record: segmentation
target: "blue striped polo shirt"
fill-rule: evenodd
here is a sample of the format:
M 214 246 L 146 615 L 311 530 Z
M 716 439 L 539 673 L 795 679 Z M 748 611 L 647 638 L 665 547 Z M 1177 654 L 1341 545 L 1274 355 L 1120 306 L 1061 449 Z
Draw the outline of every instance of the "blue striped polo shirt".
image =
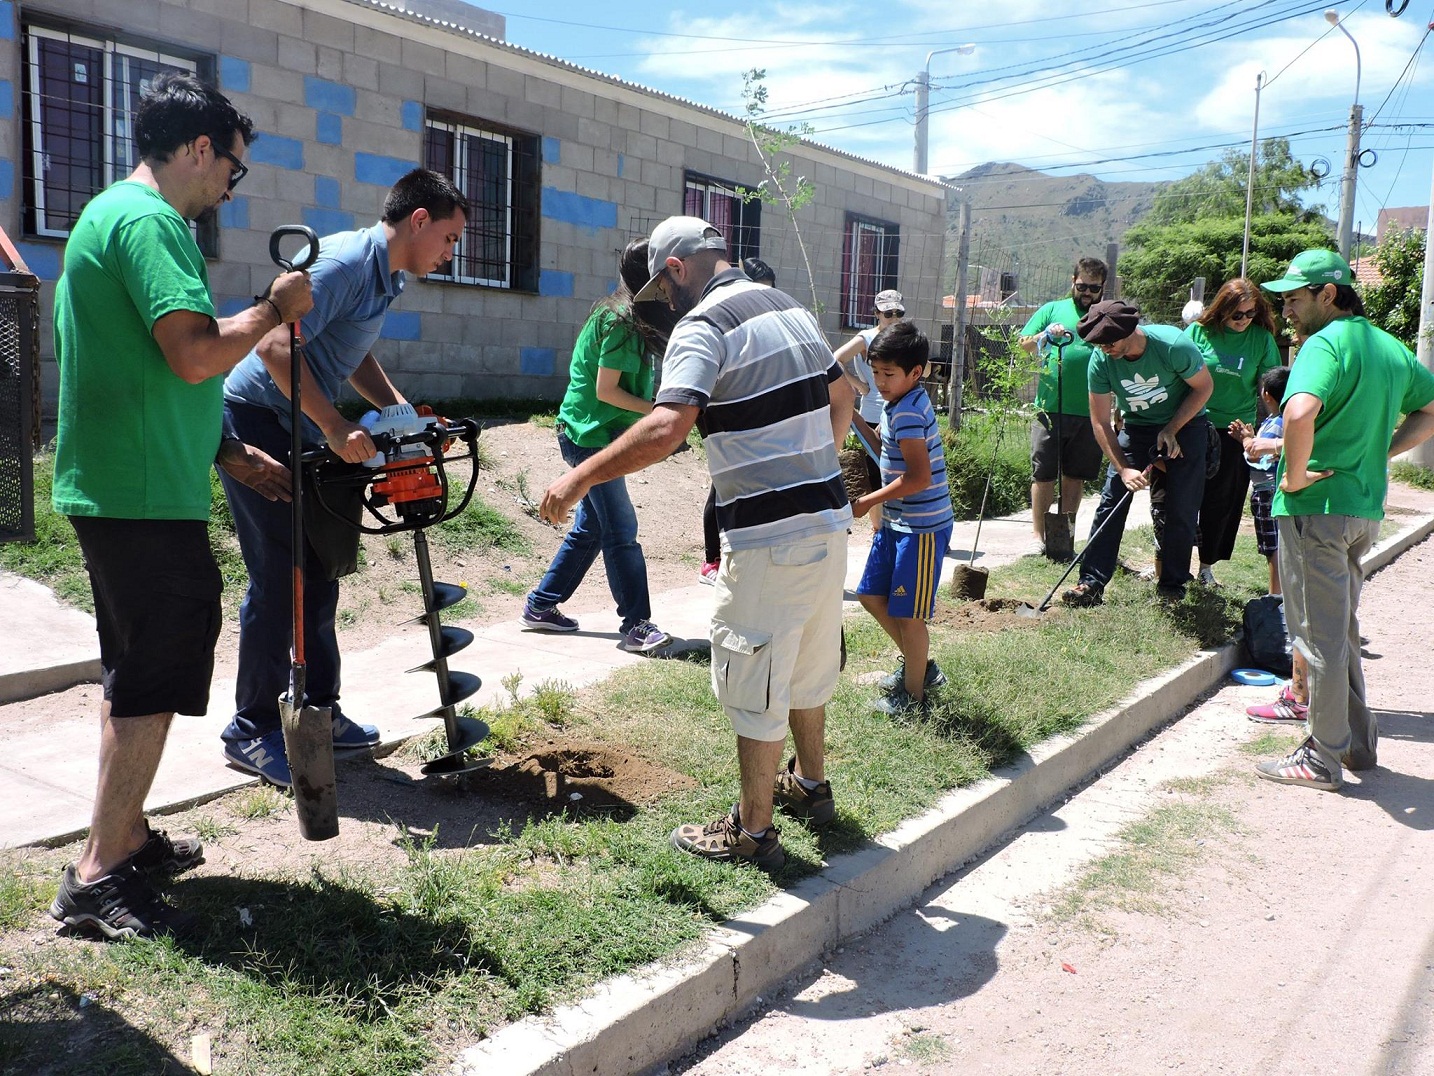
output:
M 912 495 L 887 501 L 881 505 L 883 523 L 898 531 L 917 532 L 937 531 L 952 524 L 953 518 L 941 437 L 927 391 L 919 384 L 899 400 L 885 404 L 880 429 L 882 446 L 880 464 L 883 483 L 888 484 L 906 472 L 906 465 L 898 442 L 920 438 L 925 441 L 930 460 L 932 481 L 925 491 Z

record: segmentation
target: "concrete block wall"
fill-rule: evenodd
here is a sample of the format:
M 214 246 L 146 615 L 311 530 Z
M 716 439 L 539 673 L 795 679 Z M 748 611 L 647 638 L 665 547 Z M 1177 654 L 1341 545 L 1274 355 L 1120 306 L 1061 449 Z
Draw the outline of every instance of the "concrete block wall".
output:
M 421 160 L 428 110 L 534 135 L 540 149 L 538 283 L 536 292 L 412 280 L 390 317 L 376 353 L 402 389 L 416 399 L 460 396 L 557 398 L 563 392 L 573 342 L 594 301 L 615 286 L 617 254 L 628 239 L 682 208 L 686 170 L 753 187 L 764 177 L 758 157 L 740 121 L 496 43 L 398 15 L 362 0 L 127 0 L 34 0 L 23 17 L 69 24 L 76 31 L 143 33 L 156 46 L 212 56 L 219 86 L 254 120 L 259 136 L 249 151 L 250 174 L 221 214 L 220 257 L 209 268 L 220 314 L 241 309 L 276 273 L 267 253 L 270 231 L 283 224 L 304 223 L 323 234 L 374 223 L 391 182 Z M 851 331 L 839 323 L 842 237 L 848 212 L 897 223 L 901 230 L 900 283 L 916 316 L 938 317 L 946 198 L 936 183 L 807 144 L 792 149 L 793 173 L 813 179 L 817 197 L 797 218 L 814 271 L 823 324 L 834 342 Z M 21 93 L 24 82 L 20 16 L 12 0 L 0 0 L 0 215 L 47 285 L 41 300 L 48 312 L 64 244 L 21 234 Z M 779 207 L 765 206 L 760 251 L 777 270 L 782 286 L 807 302 L 810 297 L 792 223 Z M 54 363 L 46 363 L 46 399 L 54 399 Z

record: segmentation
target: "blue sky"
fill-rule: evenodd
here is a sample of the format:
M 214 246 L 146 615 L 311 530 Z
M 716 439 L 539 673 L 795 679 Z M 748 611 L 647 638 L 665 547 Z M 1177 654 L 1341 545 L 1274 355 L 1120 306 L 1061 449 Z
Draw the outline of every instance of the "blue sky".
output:
M 971 43 L 975 52 L 931 56 L 930 172 L 952 175 L 989 160 L 1013 161 L 1053 173 L 1089 172 L 1109 181 L 1178 179 L 1233 145 L 1248 147 L 1254 115 L 1256 72 L 1267 75 L 1260 103 L 1260 136 L 1289 135 L 1298 158 L 1327 160 L 1332 175 L 1312 199 L 1337 216 L 1347 123 L 1356 83 L 1355 47 L 1323 17 L 1324 5 L 1294 0 L 1087 0 L 1081 5 L 1045 0 L 1007 0 L 995 5 L 944 0 L 886 0 L 882 3 L 729 0 L 724 4 L 619 0 L 601 5 L 575 0 L 499 0 L 479 5 L 507 16 L 508 41 L 720 109 L 740 113 L 744 70 L 765 67 L 772 123 L 809 122 L 815 140 L 895 166 L 913 167 L 914 80 L 932 51 Z M 1434 38 L 1426 29 L 1434 0 L 1409 0 L 1402 17 L 1390 17 L 1382 0 L 1355 0 L 1336 8 L 1359 47 L 1363 70 L 1358 91 L 1367 126 L 1361 142 L 1378 160 L 1359 172 L 1355 219 L 1370 234 L 1380 206 L 1428 205 L 1434 151 Z

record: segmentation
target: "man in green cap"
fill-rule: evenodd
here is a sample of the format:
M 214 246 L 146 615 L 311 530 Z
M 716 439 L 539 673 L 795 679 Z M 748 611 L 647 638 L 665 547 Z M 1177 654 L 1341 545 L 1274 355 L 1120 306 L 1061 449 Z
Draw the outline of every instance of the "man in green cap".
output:
M 1283 277 L 1262 286 L 1283 298 L 1283 318 L 1307 339 L 1291 371 L 1283 401 L 1284 443 L 1272 509 L 1279 531 L 1279 561 L 1288 631 L 1308 666 L 1309 698 L 1307 737 L 1288 757 L 1256 764 L 1259 777 L 1332 791 L 1342 787 L 1344 765 L 1355 771 L 1376 766 L 1377 722 L 1366 704 L 1357 613 L 1363 578 L 1361 559 L 1377 537 L 1387 488 L 1387 460 L 1434 436 L 1434 378 L 1399 341 L 1366 320 L 1349 265 L 1334 251 L 1315 249 L 1298 254 Z

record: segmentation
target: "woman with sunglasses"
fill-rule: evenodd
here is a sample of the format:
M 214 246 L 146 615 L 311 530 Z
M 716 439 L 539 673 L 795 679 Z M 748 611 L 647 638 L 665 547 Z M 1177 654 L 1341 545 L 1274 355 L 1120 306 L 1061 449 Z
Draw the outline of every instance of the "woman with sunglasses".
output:
M 1198 520 L 1199 568 L 1196 581 L 1207 586 L 1218 586 L 1212 570 L 1214 564 L 1231 558 L 1249 485 L 1249 471 L 1240 441 L 1230 434 L 1230 424 L 1237 421 L 1250 425 L 1256 424 L 1260 380 L 1267 371 L 1282 364 L 1275 338 L 1275 324 L 1271 308 L 1258 287 L 1249 279 L 1237 278 L 1224 283 L 1201 316 L 1186 329 L 1186 334 L 1203 353 L 1214 382 L 1214 391 L 1206 407 L 1212 428 L 1218 432 L 1220 455 L 1218 469 L 1208 477 Z
M 889 289 L 875 295 L 873 316 L 876 323 L 853 336 L 835 352 L 835 357 L 857 397 L 857 413 L 874 428 L 879 425 L 885 402 L 876 388 L 867 356 L 869 346 L 877 334 L 906 316 L 904 298 L 900 292 Z M 864 463 L 869 490 L 880 489 L 882 484 L 879 465 L 863 441 Z M 872 521 L 875 527 L 880 518 L 879 510 L 874 510 Z

